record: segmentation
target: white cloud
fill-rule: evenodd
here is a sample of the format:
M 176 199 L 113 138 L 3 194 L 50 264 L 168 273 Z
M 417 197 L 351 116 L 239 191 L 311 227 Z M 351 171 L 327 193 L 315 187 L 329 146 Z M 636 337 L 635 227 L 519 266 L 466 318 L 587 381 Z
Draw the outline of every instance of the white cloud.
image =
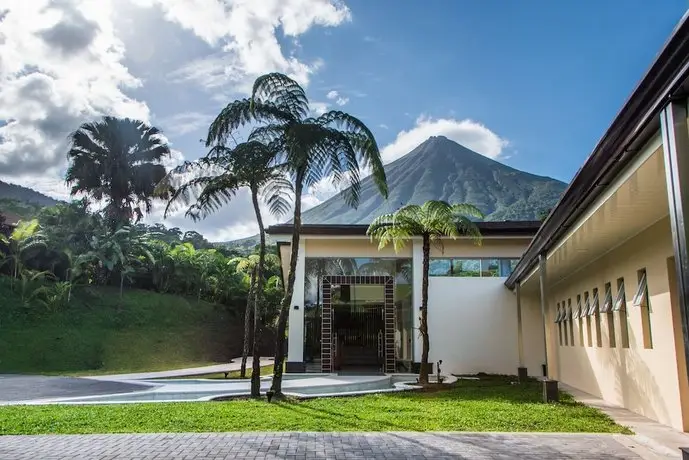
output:
M 222 81 L 233 83 L 246 93 L 247 84 L 257 76 L 270 71 L 278 71 L 288 74 L 303 84 L 307 84 L 312 73 L 322 66 L 322 61 L 316 60 L 310 63 L 301 62 L 295 55 L 285 55 L 278 40 L 277 31 L 279 27 L 286 37 L 295 39 L 315 26 L 333 27 L 351 19 L 351 12 L 340 0 L 263 0 L 259 1 L 243 0 L 130 0 L 141 6 L 160 8 L 167 19 L 192 32 L 212 46 L 222 46 L 223 53 L 221 61 L 217 54 L 189 64 L 174 75 L 176 79 L 194 80 L 210 88 L 216 87 Z
M 213 119 L 213 115 L 192 111 L 190 112 L 184 112 L 161 118 L 157 123 L 157 127 L 161 128 L 166 135 L 167 136 L 177 136 L 201 130 L 207 130 L 209 125 Z
M 335 90 L 332 90 L 327 93 L 326 97 L 330 100 L 334 100 L 337 105 L 342 106 L 346 105 L 349 101 L 348 97 L 341 96 L 339 92 Z
M 394 141 L 384 147 L 381 151 L 384 163 L 388 163 L 406 154 L 432 136 L 444 136 L 476 152 L 491 158 L 498 158 L 509 142 L 498 135 L 482 124 L 469 119 L 460 120 L 444 118 L 433 119 L 422 115 L 417 119 L 414 127 L 408 130 L 400 131 Z
M 142 85 L 122 63 L 125 52 L 123 43 L 115 36 L 112 18 L 113 10 L 111 0 L 64 0 L 57 2 L 42 0 L 10 2 L 3 0 L 0 4 L 4 16 L 0 22 L 0 117 L 5 123 L 0 122 L 0 169 L 4 174 L 25 175 L 39 171 L 53 174 L 65 165 L 66 135 L 84 121 L 105 114 L 133 117 L 148 121 L 149 110 L 145 103 L 136 100 L 123 93 L 125 89 Z
M 387 129 L 385 130 L 389 129 L 388 125 L 384 124 L 379 124 L 378 126 L 382 129 Z
M 96 119 L 105 114 L 132 117 L 151 123 L 151 112 L 146 102 L 132 96 L 134 90 L 144 98 L 149 94 L 140 75 L 155 82 L 154 66 L 175 82 L 197 82 L 212 91 L 213 99 L 227 101 L 229 94 L 246 93 L 255 76 L 270 71 L 280 71 L 289 74 L 305 85 L 324 64 L 321 59 L 301 59 L 299 37 L 315 27 L 334 27 L 352 19 L 349 9 L 339 0 L 0 0 L 0 179 L 29 186 L 59 199 L 69 199 L 69 188 L 62 179 L 66 165 L 67 135 L 85 121 Z M 171 219 L 182 227 L 202 231 L 212 239 L 223 236 L 242 237 L 256 232 L 250 200 L 237 198 L 216 217 L 196 224 L 175 214 Z M 142 43 L 153 33 L 156 39 L 169 36 L 143 27 L 127 27 L 143 17 L 160 21 L 163 16 L 179 41 L 169 45 L 187 50 L 204 48 L 205 57 L 197 52 L 189 56 L 190 63 L 172 74 L 163 64 L 176 68 L 181 61 L 169 60 L 150 43 Z M 198 106 L 190 105 L 177 114 L 162 113 L 153 120 L 169 136 L 178 136 L 202 129 L 210 120 Z M 312 103 L 314 114 L 321 114 L 336 104 L 345 105 L 349 99 L 340 96 L 332 101 Z M 173 156 L 165 161 L 166 168 L 173 167 L 185 159 L 180 151 L 173 150 Z M 320 202 L 319 196 L 306 194 L 302 205 L 307 208 Z M 180 86 L 182 101 L 190 101 L 185 87 Z M 146 218 L 151 222 L 162 218 L 159 211 Z M 277 222 L 265 211 L 267 224 Z M 191 33 L 181 32 L 175 24 Z
M 310 101 L 309 105 L 312 111 L 315 115 L 321 115 L 328 111 L 329 108 L 329 104 L 324 102 Z

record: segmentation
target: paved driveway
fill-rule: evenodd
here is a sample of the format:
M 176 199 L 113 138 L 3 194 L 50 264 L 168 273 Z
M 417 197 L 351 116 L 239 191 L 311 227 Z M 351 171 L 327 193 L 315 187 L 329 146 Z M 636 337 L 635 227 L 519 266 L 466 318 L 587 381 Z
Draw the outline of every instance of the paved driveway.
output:
M 121 382 L 100 381 L 82 378 L 13 375 L 0 375 L 0 403 L 5 402 L 30 400 L 35 399 L 60 398 L 130 392 L 147 388 L 146 386 Z
M 558 460 L 563 459 L 639 459 L 635 452 L 623 445 L 630 437 L 607 435 L 528 434 L 406 433 L 284 433 L 105 435 L 33 436 L 12 436 L 0 437 L 0 459 L 26 460 L 105 459 L 290 459 L 296 460 L 319 459 L 510 459 Z

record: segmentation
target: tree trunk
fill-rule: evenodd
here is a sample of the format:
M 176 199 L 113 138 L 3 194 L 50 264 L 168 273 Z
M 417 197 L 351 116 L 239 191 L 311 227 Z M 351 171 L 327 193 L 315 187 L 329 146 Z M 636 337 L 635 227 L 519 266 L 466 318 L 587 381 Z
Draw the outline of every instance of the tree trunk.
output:
M 259 245 L 259 259 L 257 267 L 257 280 L 253 303 L 254 313 L 252 360 L 251 389 L 251 398 L 260 398 L 260 375 L 261 371 L 260 364 L 260 350 L 262 330 L 262 323 L 264 279 L 264 270 L 266 250 L 265 231 L 258 201 L 258 189 L 252 190 L 252 199 L 259 229 L 260 244 Z
M 419 381 L 422 385 L 428 383 L 429 377 L 429 363 L 428 363 L 430 344 L 429 340 L 427 318 L 428 299 L 429 271 L 430 245 L 430 239 L 428 235 L 423 235 L 423 266 L 422 289 L 422 302 L 420 316 L 420 325 L 419 329 L 422 339 L 422 354 L 420 368 Z
M 244 335 L 243 346 L 240 370 L 240 378 L 242 379 L 246 378 L 246 365 L 250 347 L 251 335 L 251 323 L 252 314 L 255 308 L 255 304 L 257 272 L 257 266 L 252 269 L 250 280 L 250 284 L 245 311 L 244 324 Z
M 285 336 L 290 306 L 292 298 L 295 280 L 295 274 L 299 249 L 299 242 L 301 227 L 301 198 L 303 186 L 303 173 L 298 173 L 296 178 L 294 212 L 290 262 L 287 283 L 281 304 L 277 330 L 276 347 L 275 351 L 274 372 L 271 390 L 274 394 L 278 396 L 282 394 L 281 388 L 283 371 Z

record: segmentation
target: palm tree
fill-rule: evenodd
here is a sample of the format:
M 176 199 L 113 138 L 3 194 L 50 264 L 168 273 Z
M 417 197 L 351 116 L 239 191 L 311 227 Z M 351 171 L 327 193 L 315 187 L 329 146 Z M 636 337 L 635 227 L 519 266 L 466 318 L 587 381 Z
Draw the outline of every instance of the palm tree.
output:
M 155 259 L 150 250 L 151 234 L 141 233 L 132 227 L 124 226 L 113 232 L 108 231 L 92 236 L 90 243 L 90 250 L 79 255 L 75 260 L 73 277 L 77 278 L 89 268 L 95 265 L 102 276 L 100 281 L 104 284 L 115 270 L 119 271 L 120 279 L 120 299 L 123 295 L 124 279 L 130 277 L 146 261 L 151 265 L 155 265 Z
M 423 384 L 428 383 L 429 368 L 428 363 L 428 357 L 430 348 L 427 319 L 430 249 L 431 243 L 441 246 L 443 237 L 449 237 L 453 239 L 465 235 L 469 236 L 480 244 L 481 238 L 480 232 L 476 224 L 469 219 L 473 217 L 483 219 L 483 214 L 475 206 L 468 204 L 450 204 L 444 201 L 430 200 L 421 205 L 406 205 L 395 212 L 379 216 L 371 223 L 367 231 L 372 240 L 378 240 L 380 249 L 392 244 L 396 252 L 403 248 L 408 241 L 415 237 L 421 237 L 423 244 L 423 263 L 422 300 L 419 331 L 422 338 L 422 357 L 419 378 L 419 382 Z
M 260 311 L 255 308 L 257 295 L 262 297 L 264 293 L 257 293 L 258 286 L 257 280 L 259 264 L 261 267 L 261 272 L 265 275 L 265 266 L 276 265 L 280 264 L 277 256 L 273 254 L 265 254 L 264 248 L 264 262 L 261 261 L 260 252 L 261 250 L 259 246 L 259 254 L 252 254 L 247 257 L 240 257 L 232 259 L 230 263 L 236 264 L 236 271 L 250 278 L 250 285 L 245 314 L 245 325 L 243 351 L 240 368 L 240 378 L 245 378 L 246 374 L 246 366 L 250 345 L 250 337 L 252 333 L 251 322 L 250 320 L 253 313 L 254 321 L 254 329 L 260 326 L 260 322 L 255 315 L 260 315 Z M 260 342 L 255 340 L 254 346 L 260 347 Z M 256 331 L 254 331 L 254 340 Z
M 0 242 L 7 247 L 7 255 L 2 251 L 0 251 L 0 267 L 6 264 L 11 264 L 11 288 L 14 289 L 14 280 L 22 275 L 25 262 L 39 251 L 47 247 L 47 240 L 45 235 L 41 230 L 38 220 L 35 219 L 27 221 L 20 221 L 7 238 L 4 234 L 0 234 Z
M 259 197 L 263 199 L 269 207 L 270 212 L 278 216 L 286 213 L 290 206 L 289 193 L 292 189 L 291 184 L 285 177 L 282 167 L 276 164 L 277 152 L 273 147 L 254 140 L 229 148 L 219 143 L 213 147 L 208 155 L 195 163 L 187 163 L 177 168 L 158 187 L 171 193 L 171 197 L 165 212 L 166 216 L 175 201 L 180 200 L 188 204 L 191 199 L 191 195 L 196 193 L 196 201 L 187 209 L 187 215 L 196 220 L 207 216 L 232 199 L 241 188 L 249 188 L 259 230 L 259 251 L 255 274 L 252 279 L 244 325 L 248 326 L 248 318 L 253 310 L 253 357 L 251 391 L 252 397 L 260 397 L 260 358 L 259 354 L 261 331 L 260 311 L 262 311 L 264 283 L 264 271 L 266 256 L 266 242 L 265 229 L 259 203 Z M 186 174 L 195 171 L 204 174 L 194 178 L 177 188 L 172 185 L 172 177 Z M 248 350 L 249 335 L 245 329 L 244 350 Z M 246 360 L 243 356 L 242 366 L 245 370 Z
M 70 137 L 71 146 L 67 156 L 71 161 L 66 176 L 67 183 L 72 185 L 71 194 L 86 193 L 96 200 L 106 200 L 105 213 L 112 231 L 123 225 L 128 224 L 132 218 L 139 220 L 143 217 L 142 204 L 146 212 L 150 212 L 154 187 L 167 174 L 161 161 L 170 154 L 170 150 L 164 138 L 159 130 L 140 121 L 126 118 L 122 119 L 106 116 L 100 121 L 82 124 Z
M 275 395 L 281 395 L 285 337 L 289 309 L 293 293 L 301 227 L 301 199 L 304 190 L 317 184 L 321 180 L 329 178 L 336 186 L 344 181 L 350 186 L 342 192 L 347 203 L 355 207 L 359 201 L 361 167 L 370 168 L 374 181 L 383 195 L 387 198 L 387 183 L 379 150 L 374 136 L 362 121 L 352 115 L 339 111 L 329 111 L 317 117 L 310 117 L 309 102 L 304 90 L 296 81 L 280 73 L 271 73 L 259 77 L 255 80 L 250 98 L 234 101 L 225 107 L 210 126 L 206 145 L 224 144 L 238 127 L 247 124 L 262 124 L 249 135 L 249 140 L 260 140 L 280 153 L 280 159 L 294 186 L 293 231 L 291 245 L 290 265 L 278 321 L 273 380 L 271 390 Z

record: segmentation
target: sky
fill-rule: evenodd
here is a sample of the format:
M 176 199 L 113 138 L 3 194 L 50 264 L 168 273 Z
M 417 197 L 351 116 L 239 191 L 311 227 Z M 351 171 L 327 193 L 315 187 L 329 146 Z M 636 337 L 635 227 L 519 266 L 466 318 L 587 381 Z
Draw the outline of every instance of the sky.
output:
M 687 0 L 665 0 L 651 4 L 643 0 L 569 1 L 533 0 L 526 2 L 487 0 L 479 2 L 435 0 L 0 0 L 0 180 L 24 185 L 60 199 L 69 199 L 69 190 L 63 181 L 66 166 L 67 136 L 82 123 L 107 115 L 140 119 L 162 129 L 174 152 L 165 164 L 170 167 L 206 154 L 202 144 L 208 125 L 228 102 L 247 96 L 255 77 L 274 70 L 290 75 L 306 88 L 314 115 L 333 109 L 344 110 L 362 119 L 374 132 L 386 163 L 404 155 L 432 135 L 442 135 L 515 168 L 565 181 L 572 179 L 687 9 Z M 240 193 L 235 200 L 213 216 L 196 223 L 184 218 L 182 209 L 164 220 L 160 205 L 145 220 L 199 231 L 212 241 L 227 241 L 256 234 L 257 228 L 247 193 Z M 308 191 L 303 201 L 306 209 L 325 200 L 335 191 L 325 184 Z M 268 224 L 282 220 L 267 214 Z

